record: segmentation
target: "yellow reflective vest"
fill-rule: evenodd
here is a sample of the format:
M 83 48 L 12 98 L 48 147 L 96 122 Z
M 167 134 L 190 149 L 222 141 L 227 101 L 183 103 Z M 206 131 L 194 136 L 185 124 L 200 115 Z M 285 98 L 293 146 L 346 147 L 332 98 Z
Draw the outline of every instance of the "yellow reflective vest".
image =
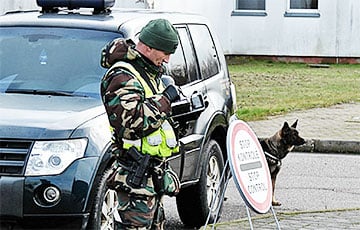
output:
M 175 133 L 172 127 L 169 122 L 165 120 L 162 125 L 158 129 L 147 136 L 137 140 L 133 140 L 122 138 L 123 142 L 123 148 L 128 149 L 134 145 L 138 150 L 144 154 L 148 154 L 152 156 L 165 157 L 169 157 L 173 153 L 179 152 L 179 149 Z M 115 68 L 123 68 L 129 71 L 134 75 L 144 88 L 146 98 L 150 97 L 154 95 L 150 87 L 146 82 L 141 76 L 139 72 L 130 64 L 126 62 L 120 61 L 112 66 L 108 71 L 109 72 Z M 160 86 L 159 93 L 163 91 L 164 89 L 161 83 Z

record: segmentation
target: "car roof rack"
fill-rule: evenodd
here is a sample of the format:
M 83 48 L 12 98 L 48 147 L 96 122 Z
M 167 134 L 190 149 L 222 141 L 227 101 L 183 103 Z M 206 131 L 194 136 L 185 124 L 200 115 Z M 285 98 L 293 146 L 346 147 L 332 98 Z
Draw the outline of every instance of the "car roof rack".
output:
M 96 14 L 110 12 L 110 8 L 114 5 L 115 1 L 116 0 L 37 0 L 37 5 L 42 8 L 42 12 L 45 13 L 54 13 L 59 12 L 59 8 L 62 7 L 69 8 L 67 9 L 72 10 L 82 8 L 92 8 L 94 9 L 93 13 Z

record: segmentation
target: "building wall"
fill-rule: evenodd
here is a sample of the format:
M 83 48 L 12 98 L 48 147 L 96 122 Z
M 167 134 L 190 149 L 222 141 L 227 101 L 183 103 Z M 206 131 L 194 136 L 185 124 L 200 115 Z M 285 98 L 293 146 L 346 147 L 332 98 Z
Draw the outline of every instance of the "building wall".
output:
M 218 35 L 226 55 L 246 55 L 298 57 L 349 58 L 354 58 L 360 62 L 360 0 L 333 0 L 319 1 L 319 7 L 320 17 L 284 17 L 288 0 L 280 0 L 276 1 L 270 0 L 266 0 L 266 16 L 232 16 L 235 4 L 235 0 L 171 0 L 117 0 L 114 7 L 141 8 L 152 8 L 163 10 L 190 12 L 204 15 L 210 19 Z M 0 13 L 13 9 L 32 9 L 37 8 L 36 4 L 36 0 L 1 0 Z
M 360 0 L 333 0 L 319 1 L 319 7 L 320 17 L 285 17 L 287 0 L 276 1 L 266 0 L 266 16 L 232 16 L 231 13 L 235 5 L 235 1 L 208 0 L 204 1 L 183 0 L 177 3 L 173 1 L 163 0 L 156 0 L 155 8 L 160 9 L 167 9 L 192 12 L 202 14 L 209 18 L 212 22 L 217 31 L 226 54 L 233 55 L 289 56 L 300 57 L 325 57 L 338 58 L 340 57 L 360 59 Z
M 3 14 L 8 11 L 13 10 L 17 10 L 34 9 L 38 9 L 37 5 L 36 4 L 36 0 L 0 0 L 0 15 Z

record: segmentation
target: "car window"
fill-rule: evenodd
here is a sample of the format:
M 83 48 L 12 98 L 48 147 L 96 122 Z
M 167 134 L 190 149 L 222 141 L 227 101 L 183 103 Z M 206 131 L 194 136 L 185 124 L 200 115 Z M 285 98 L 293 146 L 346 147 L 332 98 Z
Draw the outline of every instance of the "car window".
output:
M 175 53 L 171 56 L 170 61 L 168 66 L 169 68 L 169 75 L 173 77 L 177 85 L 181 86 L 196 80 L 198 80 L 199 73 L 198 66 L 196 60 L 194 51 L 190 40 L 189 33 L 186 27 L 177 27 L 180 43 Z
M 216 49 L 210 33 L 208 29 L 205 25 L 192 24 L 188 26 L 191 34 L 192 39 L 196 52 L 200 68 L 201 76 L 204 80 L 219 73 L 220 65 Z
M 106 70 L 100 66 L 100 52 L 107 42 L 119 36 L 120 34 L 98 31 L 76 29 L 54 28 L 41 28 L 18 27 L 14 28 L 1 28 L 0 34 L 0 92 L 41 91 L 52 91 L 98 97 L 99 95 L 99 83 L 101 78 Z

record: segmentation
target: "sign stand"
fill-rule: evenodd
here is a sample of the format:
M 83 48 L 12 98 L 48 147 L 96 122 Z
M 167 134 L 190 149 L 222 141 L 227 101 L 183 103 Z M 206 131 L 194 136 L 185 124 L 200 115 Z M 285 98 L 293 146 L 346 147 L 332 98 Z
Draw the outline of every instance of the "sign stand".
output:
M 223 181 L 225 186 L 220 197 L 221 202 L 223 202 L 228 183 L 232 174 L 237 188 L 245 203 L 250 229 L 252 230 L 253 228 L 249 207 L 257 213 L 264 214 L 271 210 L 278 230 L 280 230 L 280 225 L 273 208 L 271 204 L 272 190 L 271 180 L 266 159 L 260 144 L 255 134 L 247 124 L 240 120 L 233 120 L 230 125 L 227 135 L 227 148 L 228 158 L 224 167 L 220 180 L 220 182 L 216 189 L 216 198 L 219 194 L 220 190 L 219 188 Z M 220 210 L 221 205 L 219 205 L 211 228 L 214 229 Z M 206 228 L 210 219 L 211 212 L 210 212 L 205 223 L 204 228 Z M 226 178 L 224 178 L 229 166 L 231 173 Z M 211 211 L 216 199 L 214 199 L 209 207 Z
M 250 212 L 249 208 L 246 204 L 246 209 L 248 218 L 249 226 L 250 224 L 250 229 L 253 230 L 253 228 Z
M 270 209 L 274 218 L 276 225 L 278 230 L 281 230 L 280 225 L 276 216 L 276 214 L 273 208 L 273 206 L 270 206 Z M 250 224 L 250 229 L 253 230 L 253 227 L 251 217 L 250 211 L 248 206 L 246 204 L 246 209 L 248 218 L 249 226 Z
M 278 229 L 278 230 L 282 229 L 280 227 L 280 225 L 275 212 L 272 205 L 270 207 L 271 210 L 275 221 Z
M 215 195 L 216 196 L 218 196 L 219 188 L 219 186 L 224 178 L 225 172 L 227 171 L 227 167 L 229 167 L 229 161 L 226 161 L 226 163 L 223 170 L 219 185 L 217 186 L 216 191 L 217 191 Z M 250 210 L 248 206 L 245 201 L 245 204 L 248 220 L 250 227 L 251 230 L 253 230 L 252 220 L 251 217 Z M 279 223 L 275 212 L 272 205 L 271 204 L 270 209 L 271 211 L 273 216 L 278 230 L 281 230 L 280 224 Z M 225 180 L 225 186 L 223 191 L 220 197 L 221 201 L 223 201 L 229 180 L 230 180 L 230 173 Z M 212 222 L 212 228 L 210 229 L 214 230 L 215 228 L 216 221 L 218 217 L 220 211 L 219 207 L 216 211 L 216 215 L 215 216 L 213 224 Z M 204 226 L 204 229 L 206 229 L 208 224 L 209 224 L 210 218 L 211 213 L 209 213 L 206 222 Z M 210 208 L 211 210 L 214 205 L 215 201 L 214 199 L 210 206 Z

